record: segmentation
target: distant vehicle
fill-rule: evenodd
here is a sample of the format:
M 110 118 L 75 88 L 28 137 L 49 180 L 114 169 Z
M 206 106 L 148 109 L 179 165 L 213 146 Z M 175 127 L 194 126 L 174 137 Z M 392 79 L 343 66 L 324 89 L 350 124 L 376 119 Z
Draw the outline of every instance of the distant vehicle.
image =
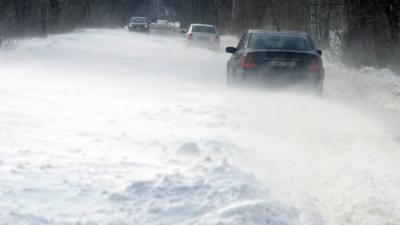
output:
M 175 23 L 167 20 L 158 20 L 154 23 L 151 23 L 151 28 L 163 30 L 171 30 L 175 29 Z
M 324 74 L 324 70 L 321 57 L 322 51 L 316 49 L 312 40 L 306 33 L 296 32 L 279 32 L 263 30 L 248 30 L 242 37 L 236 47 L 227 47 L 225 52 L 233 54 L 227 64 L 227 81 L 229 85 L 247 81 L 265 82 L 266 84 L 275 85 L 304 84 L 312 90 L 322 94 L 323 88 Z
M 149 32 L 150 26 L 149 27 L 149 22 L 148 18 L 144 17 L 132 17 L 130 21 L 128 27 L 129 25 L 129 31 L 136 31 L 145 32 Z
M 209 47 L 216 49 L 218 49 L 220 45 L 220 37 L 215 26 L 211 25 L 203 24 L 191 24 L 188 31 L 187 30 L 186 36 L 189 45 L 199 45 Z

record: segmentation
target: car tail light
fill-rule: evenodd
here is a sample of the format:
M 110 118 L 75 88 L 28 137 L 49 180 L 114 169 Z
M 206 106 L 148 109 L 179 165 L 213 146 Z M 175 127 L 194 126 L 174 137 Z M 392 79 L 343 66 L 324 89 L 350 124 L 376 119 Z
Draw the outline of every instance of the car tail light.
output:
M 187 36 L 188 41 L 189 40 L 193 40 L 193 33 L 188 33 Z
M 243 55 L 240 59 L 240 64 L 242 68 L 247 69 L 251 69 L 257 67 L 257 63 L 256 65 L 255 61 L 251 55 L 247 54 Z
M 219 42 L 218 43 L 220 42 L 220 38 L 217 34 L 215 37 L 215 42 Z
M 321 63 L 319 59 L 313 59 L 307 67 L 308 71 L 315 72 L 317 72 L 321 70 Z

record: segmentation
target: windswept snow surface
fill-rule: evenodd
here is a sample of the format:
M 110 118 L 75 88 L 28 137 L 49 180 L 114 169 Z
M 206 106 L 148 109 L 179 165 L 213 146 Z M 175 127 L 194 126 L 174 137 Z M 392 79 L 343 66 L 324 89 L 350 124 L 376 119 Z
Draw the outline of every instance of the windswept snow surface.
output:
M 325 64 L 327 70 L 325 98 L 319 98 L 297 92 L 284 91 L 270 92 L 259 89 L 228 89 L 225 84 L 225 67 L 228 56 L 223 53 L 194 48 L 187 49 L 182 38 L 130 33 L 124 30 L 85 30 L 71 34 L 50 36 L 45 39 L 30 39 L 17 42 L 16 49 L 8 49 L 0 54 L 0 225 L 96 225 L 138 224 L 143 225 L 262 225 L 400 225 L 400 78 L 390 71 L 365 68 L 360 71 L 347 69 L 326 57 Z M 235 42 L 233 38 L 224 38 L 224 44 Z

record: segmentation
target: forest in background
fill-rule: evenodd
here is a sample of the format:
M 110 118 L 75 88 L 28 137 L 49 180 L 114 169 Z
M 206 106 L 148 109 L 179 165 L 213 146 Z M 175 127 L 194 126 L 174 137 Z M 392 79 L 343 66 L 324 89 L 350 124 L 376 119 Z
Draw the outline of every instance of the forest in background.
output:
M 115 27 L 125 25 L 131 16 L 147 16 L 153 19 L 160 18 L 178 21 L 185 25 L 195 22 L 216 24 L 223 33 L 239 35 L 249 28 L 259 28 L 289 30 L 299 30 L 308 32 L 321 48 L 327 49 L 332 48 L 340 49 L 342 53 L 341 59 L 346 63 L 358 67 L 362 66 L 387 67 L 400 71 L 400 0 L 0 0 L 0 42 L 12 38 L 43 36 L 54 33 L 68 32 L 78 28 L 105 27 Z

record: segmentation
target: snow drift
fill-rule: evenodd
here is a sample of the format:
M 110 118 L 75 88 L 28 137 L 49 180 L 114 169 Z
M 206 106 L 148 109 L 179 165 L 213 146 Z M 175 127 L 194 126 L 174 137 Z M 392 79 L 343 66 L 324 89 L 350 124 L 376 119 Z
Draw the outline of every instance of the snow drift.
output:
M 389 71 L 365 68 L 360 71 L 348 69 L 326 58 L 325 65 L 327 69 L 326 97 L 320 98 L 289 91 L 273 92 L 257 89 L 228 89 L 225 84 L 226 54 L 200 49 L 186 49 L 182 37 L 168 37 L 130 33 L 124 30 L 84 30 L 76 33 L 51 36 L 45 39 L 30 39 L 19 41 L 15 48 L 0 52 L 0 127 L 0 224 L 42 225 L 65 224 L 186 224 L 199 225 L 234 224 L 307 224 L 320 225 L 355 224 L 394 225 L 400 223 L 399 164 L 399 77 Z M 224 38 L 223 43 L 231 45 L 232 38 Z

